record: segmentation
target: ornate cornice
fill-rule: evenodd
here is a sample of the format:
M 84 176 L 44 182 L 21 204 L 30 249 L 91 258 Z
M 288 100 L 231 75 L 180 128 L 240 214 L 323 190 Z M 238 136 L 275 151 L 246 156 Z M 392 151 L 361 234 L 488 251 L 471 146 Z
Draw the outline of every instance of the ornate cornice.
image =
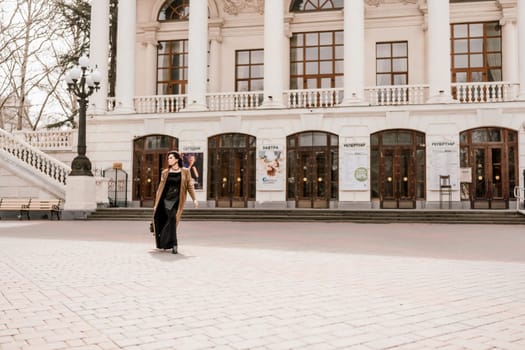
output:
M 260 14 L 264 14 L 264 0 L 224 0 L 224 11 L 231 15 L 238 15 L 239 13 L 243 13 L 256 12 Z

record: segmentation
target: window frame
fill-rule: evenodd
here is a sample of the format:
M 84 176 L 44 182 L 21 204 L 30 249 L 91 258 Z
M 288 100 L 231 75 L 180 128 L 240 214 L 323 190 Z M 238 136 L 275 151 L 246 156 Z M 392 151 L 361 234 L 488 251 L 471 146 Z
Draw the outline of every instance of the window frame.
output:
M 160 22 L 179 21 L 189 21 L 189 0 L 168 0 L 163 3 L 160 9 L 157 16 L 157 20 Z M 165 18 L 165 13 L 169 8 L 172 14 L 170 18 Z M 181 16 L 179 11 L 176 10 L 181 9 L 185 9 L 185 15 Z M 178 4 L 174 4 L 178 1 L 181 3 Z M 161 18 L 163 14 L 164 12 L 164 18 Z
M 323 82 L 330 78 L 330 88 L 344 87 L 344 41 L 343 37 L 344 33 L 342 30 L 332 30 L 330 31 L 304 32 L 299 32 L 293 33 L 290 43 L 290 74 L 289 76 L 291 89 L 312 89 L 308 82 L 315 82 L 314 89 L 327 88 L 322 86 Z M 322 48 L 330 48 L 331 59 L 323 59 Z M 331 69 L 331 73 L 322 73 L 322 63 L 330 63 Z M 331 33 L 331 43 L 323 43 L 321 38 L 328 33 Z M 317 35 L 316 44 L 308 43 L 308 36 Z M 313 65 L 317 65 L 315 73 L 307 72 Z M 314 53 L 314 50 L 317 58 L 308 58 L 309 52 Z M 294 57 L 293 52 L 295 49 L 300 54 Z M 293 83 L 301 80 L 301 85 Z M 341 38 L 338 42 L 338 33 L 341 34 Z M 294 65 L 298 65 L 296 70 Z
M 450 23 L 451 49 L 451 80 L 455 83 L 457 82 L 462 83 L 479 82 L 472 77 L 477 74 L 481 76 L 481 82 L 501 81 L 503 72 L 502 31 L 498 21 L 486 21 L 482 22 Z M 489 50 L 488 43 L 488 39 L 499 39 L 499 50 Z M 471 35 L 471 27 L 475 25 L 482 25 L 483 36 L 475 35 Z M 490 66 L 488 60 L 489 55 L 499 54 L 499 65 Z M 466 36 L 455 36 L 456 28 L 460 26 L 467 26 L 467 32 Z M 472 66 L 472 56 L 481 55 L 483 61 L 481 66 Z M 487 28 L 490 24 L 500 28 L 498 30 L 499 35 L 488 35 Z M 482 40 L 482 47 L 480 51 L 476 51 L 470 47 L 474 40 Z M 463 56 L 466 58 L 466 67 L 456 67 L 456 60 Z M 458 51 L 457 44 L 461 41 L 466 41 L 466 51 Z M 500 80 L 493 80 L 489 79 L 491 75 L 491 71 L 499 71 Z M 462 78 L 458 81 L 458 74 L 465 74 L 465 82 Z
M 376 42 L 376 86 L 408 85 L 409 79 L 409 72 L 408 41 L 396 41 Z M 406 59 L 406 71 L 394 71 L 394 59 Z M 394 56 L 393 50 L 394 44 L 405 44 L 406 55 L 402 56 Z M 378 72 L 378 60 L 390 60 L 390 66 L 388 71 Z M 378 45 L 389 45 L 390 55 L 386 56 L 378 57 Z M 386 85 L 384 84 L 380 84 L 378 80 L 379 76 L 389 76 L 390 84 Z M 395 76 L 401 76 L 401 75 L 405 77 L 405 84 L 395 84 L 394 82 Z
M 156 94 L 160 92 L 164 92 L 163 85 L 167 85 L 165 88 L 167 92 L 160 95 L 182 95 L 186 93 L 188 82 L 188 60 L 189 50 L 188 48 L 189 42 L 186 38 L 179 40 L 173 40 L 159 41 L 157 48 L 157 61 Z M 182 56 L 182 63 L 178 65 L 173 64 L 175 56 Z M 168 64 L 167 66 L 160 66 L 161 58 L 166 56 Z M 178 71 L 182 79 L 172 79 L 174 71 Z M 178 52 L 174 50 L 180 42 L 182 45 L 182 51 Z M 179 85 L 179 91 L 176 93 L 173 92 L 173 86 Z M 160 79 L 162 71 L 166 71 L 164 76 L 168 79 Z M 166 48 L 165 54 L 160 52 Z
M 245 49 L 241 50 L 235 50 L 235 92 L 258 91 L 262 91 L 264 88 L 264 49 Z M 239 63 L 239 53 L 248 53 L 248 64 L 243 64 Z M 240 67 L 248 67 L 248 77 L 244 77 L 240 78 L 238 72 Z M 252 86 L 255 81 L 261 81 L 263 85 L 263 89 L 258 89 L 256 90 L 252 89 Z M 253 63 L 254 54 L 262 54 L 262 60 L 257 63 Z M 253 74 L 256 67 L 261 69 L 262 73 L 261 77 L 254 77 Z M 246 82 L 248 86 L 247 90 L 239 90 L 239 83 Z
M 344 0 L 296 0 L 291 3 L 290 8 L 290 12 L 300 13 L 301 12 L 306 12 L 329 11 L 340 10 L 344 9 Z M 304 9 L 309 4 L 312 8 L 308 9 Z M 340 6 L 338 2 L 343 2 Z M 336 2 L 336 4 L 333 3 Z

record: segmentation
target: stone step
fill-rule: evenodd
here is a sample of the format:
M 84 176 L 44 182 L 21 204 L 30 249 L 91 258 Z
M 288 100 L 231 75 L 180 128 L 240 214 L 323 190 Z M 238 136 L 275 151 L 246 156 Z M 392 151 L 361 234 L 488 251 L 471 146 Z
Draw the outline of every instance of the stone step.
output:
M 402 223 L 440 223 L 485 224 L 525 224 L 525 216 L 515 211 L 507 210 L 350 210 L 328 209 L 234 209 L 216 208 L 194 209 L 188 208 L 184 212 L 181 220 L 196 221 L 210 220 L 215 221 L 315 221 L 369 223 Z M 152 208 L 101 208 L 88 216 L 88 220 L 112 220 L 147 221 L 152 219 Z

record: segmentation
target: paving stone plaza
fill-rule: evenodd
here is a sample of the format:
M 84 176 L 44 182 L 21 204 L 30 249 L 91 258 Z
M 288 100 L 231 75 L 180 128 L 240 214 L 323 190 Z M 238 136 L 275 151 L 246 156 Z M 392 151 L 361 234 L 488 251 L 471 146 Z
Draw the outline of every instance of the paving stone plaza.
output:
M 5 221 L 0 221 L 0 349 L 99 349 L 103 350 L 124 349 L 236 350 L 333 349 L 375 350 L 398 349 L 483 350 L 488 349 L 525 350 L 525 230 L 523 226 L 394 224 L 376 225 L 341 223 L 281 223 L 181 222 L 179 255 L 155 250 L 145 222 L 63 221 Z

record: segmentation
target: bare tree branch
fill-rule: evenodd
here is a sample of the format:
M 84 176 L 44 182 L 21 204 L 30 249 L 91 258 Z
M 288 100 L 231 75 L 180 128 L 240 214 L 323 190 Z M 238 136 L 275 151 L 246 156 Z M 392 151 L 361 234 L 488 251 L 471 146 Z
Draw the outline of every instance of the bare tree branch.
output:
M 16 129 L 28 128 L 36 129 L 43 123 L 59 123 L 61 119 L 67 122 L 75 115 L 76 101 L 67 93 L 63 79 L 66 69 L 70 68 L 80 55 L 88 47 L 90 6 L 88 0 L 0 0 L 0 27 L 2 34 L 0 38 L 0 127 L 4 127 L 8 119 L 10 124 L 16 117 Z

